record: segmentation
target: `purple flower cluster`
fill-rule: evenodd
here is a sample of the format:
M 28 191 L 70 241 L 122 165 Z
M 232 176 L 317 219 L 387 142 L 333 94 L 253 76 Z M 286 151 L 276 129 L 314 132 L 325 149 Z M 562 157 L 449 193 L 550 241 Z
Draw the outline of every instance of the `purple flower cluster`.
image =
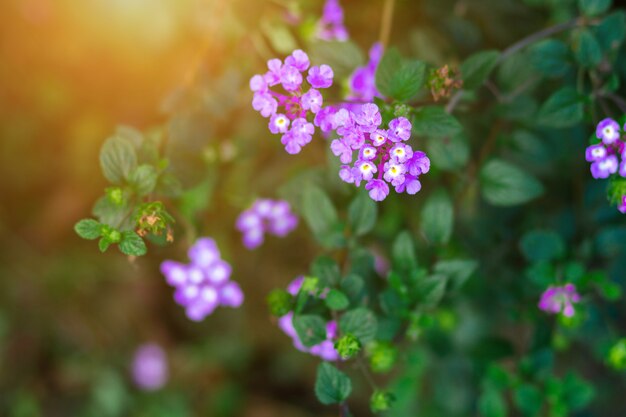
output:
M 596 179 L 605 179 L 616 173 L 626 178 L 626 153 L 625 142 L 621 140 L 621 128 L 619 124 L 612 119 L 608 118 L 601 121 L 597 126 L 596 131 L 596 135 L 600 142 L 590 146 L 586 149 L 586 160 L 591 163 L 591 170 L 592 176 Z
M 330 41 L 334 40 L 343 41 L 347 40 L 349 37 L 347 30 L 344 24 L 344 15 L 342 7 L 340 5 L 338 0 L 326 0 L 321 18 L 318 22 L 317 29 L 317 37 L 323 40 Z
M 188 252 L 190 264 L 184 264 L 169 260 L 162 262 L 161 271 L 166 278 L 167 283 L 176 288 L 174 295 L 175 301 L 186 309 L 186 313 L 189 319 L 195 321 L 200 321 L 213 312 L 218 306 L 239 307 L 243 302 L 244 296 L 242 290 L 236 282 L 229 280 L 232 270 L 230 265 L 221 258 L 219 250 L 214 240 L 210 238 L 199 238 Z
M 339 137 L 331 142 L 331 151 L 338 157 L 343 165 L 338 174 L 343 181 L 359 186 L 362 181 L 366 182 L 365 187 L 374 201 L 383 201 L 389 193 L 389 185 L 393 186 L 398 193 L 416 194 L 421 188 L 419 176 L 429 171 L 430 161 L 424 152 L 414 150 L 405 142 L 410 138 L 412 125 L 409 120 L 403 117 L 396 118 L 390 121 L 387 129 L 381 129 L 382 117 L 377 106 L 369 102 L 355 112 L 344 109 L 336 110 L 327 107 L 315 117 L 322 129 L 336 130 Z M 353 158 L 355 151 L 357 155 L 356 161 L 351 165 Z
M 132 377 L 136 385 L 141 389 L 147 391 L 152 391 L 157 390 L 164 386 L 168 378 L 168 367 L 166 354 L 162 348 L 156 344 L 151 343 L 142 345 L 136 350 L 133 361 L 131 371 Z
M 254 94 L 252 102 L 252 107 L 264 117 L 269 119 L 269 131 L 275 134 L 282 134 L 281 142 L 289 154 L 298 154 L 304 146 L 310 142 L 315 131 L 315 126 L 306 119 L 309 114 L 315 115 L 321 110 L 323 103 L 323 97 L 319 90 L 332 86 L 334 74 L 332 68 L 327 65 L 316 66 L 310 67 L 310 62 L 306 53 L 301 50 L 296 50 L 283 61 L 276 59 L 268 60 L 268 71 L 263 75 L 254 75 L 250 81 L 250 87 Z M 311 87 L 307 89 L 303 84 L 305 79 L 304 74 L 308 70 L 306 80 Z M 274 91 L 280 87 L 280 91 Z
M 339 359 L 339 355 L 335 349 L 333 340 L 338 336 L 337 322 L 333 321 L 329 321 L 326 326 L 327 339 L 320 343 L 311 347 L 305 347 L 300 340 L 293 325 L 293 313 L 290 312 L 279 318 L 278 324 L 281 330 L 291 338 L 295 348 L 301 351 L 321 358 L 326 361 L 335 361 Z M 296 296 L 300 290 L 305 277 L 300 276 L 290 283 L 287 290 L 291 295 Z
M 575 310 L 572 304 L 580 302 L 580 297 L 574 285 L 569 283 L 562 286 L 550 286 L 542 295 L 538 305 L 540 309 L 546 312 L 555 314 L 560 313 L 567 317 L 571 317 L 575 314 Z
M 259 199 L 253 204 L 251 208 L 241 213 L 237 220 L 236 225 L 237 229 L 243 233 L 243 244 L 249 249 L 255 249 L 263 243 L 265 232 L 269 233 L 279 237 L 285 236 L 297 227 L 298 222 L 298 218 L 291 210 L 289 203 L 281 200 Z
M 383 54 L 383 47 L 381 43 L 377 42 L 371 48 L 369 52 L 369 61 L 365 66 L 359 67 L 352 73 L 349 82 L 350 92 L 347 98 L 349 100 L 354 100 L 370 102 L 376 97 L 382 97 L 375 84 L 375 76 L 377 68 Z

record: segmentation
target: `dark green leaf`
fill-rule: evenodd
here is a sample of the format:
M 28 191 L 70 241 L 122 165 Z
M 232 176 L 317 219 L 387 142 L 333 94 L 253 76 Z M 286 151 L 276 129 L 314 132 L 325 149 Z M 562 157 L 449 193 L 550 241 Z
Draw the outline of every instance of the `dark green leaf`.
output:
M 357 236 L 361 236 L 372 230 L 375 225 L 377 216 L 378 208 L 377 204 L 364 192 L 359 192 L 348 208 L 348 218 L 353 234 Z
M 418 264 L 412 237 L 407 231 L 402 231 L 397 237 L 392 246 L 392 260 L 395 267 L 401 270 L 408 271 L 415 269 Z
M 340 280 L 340 267 L 334 259 L 326 256 L 317 257 L 311 265 L 311 275 L 319 279 L 321 288 L 328 287 L 335 285 Z
M 429 138 L 426 145 L 428 157 L 430 158 L 432 164 L 435 168 L 447 171 L 451 171 L 456 170 L 465 166 L 469 158 L 469 148 L 467 141 L 463 135 L 452 135 L 454 136 L 439 138 Z
M 341 280 L 340 286 L 344 294 L 346 294 L 350 300 L 354 302 L 358 300 L 361 296 L 363 294 L 363 290 L 365 286 L 363 279 L 359 276 L 355 274 L 350 274 Z
M 157 183 L 158 175 L 157 171 L 153 166 L 144 164 L 139 166 L 131 172 L 128 178 L 128 182 L 135 190 L 139 196 L 144 196 L 150 194 L 154 190 Z
M 328 362 L 323 362 L 318 366 L 315 387 L 315 393 L 318 399 L 321 403 L 327 405 L 343 403 L 349 396 L 352 390 L 352 385 L 350 379 L 347 375 L 340 371 Z
M 560 40 L 552 39 L 547 39 L 536 44 L 531 47 L 529 52 L 531 61 L 536 69 L 543 74 L 552 77 L 560 77 L 564 75 L 572 69 L 570 58 L 570 54 L 568 46 Z
M 480 172 L 480 179 L 482 195 L 488 202 L 496 206 L 510 206 L 523 204 L 540 196 L 545 191 L 542 185 L 539 181 L 529 174 L 503 160 L 495 159 L 485 164 Z
M 562 257 L 565 251 L 565 244 L 562 238 L 557 233 L 550 231 L 535 230 L 526 233 L 520 241 L 520 247 L 522 252 L 527 259 L 532 262 L 549 261 Z
M 603 50 L 607 52 L 618 48 L 626 36 L 626 13 L 622 10 L 613 13 L 606 17 L 599 25 L 594 28 L 595 30 L 596 37 Z
M 142 238 L 135 232 L 131 230 L 131 231 L 122 232 L 122 238 L 119 244 L 119 248 L 121 252 L 127 255 L 134 256 L 144 256 L 147 252 L 147 248 Z
M 326 296 L 324 300 L 327 307 L 331 310 L 341 310 L 346 309 L 349 305 L 349 300 L 345 294 L 340 291 L 335 289 L 331 289 Z
M 421 136 L 435 138 L 440 138 L 454 135 L 460 132 L 462 127 L 456 118 L 445 111 L 443 107 L 437 106 L 425 106 L 417 110 L 413 119 L 413 131 L 416 135 Z
M 589 17 L 594 17 L 602 14 L 606 12 L 611 6 L 612 0 L 579 0 L 578 3 L 581 13 Z
M 480 395 L 478 406 L 481 417 L 507 417 L 507 405 L 505 400 L 500 392 L 493 388 L 488 388 Z
M 500 56 L 500 51 L 490 50 L 488 51 L 482 51 L 475 54 L 466 59 L 460 66 L 461 76 L 463 80 L 463 88 L 466 90 L 473 90 L 481 86 L 486 80 L 496 65 Z
M 135 149 L 132 143 L 127 139 L 119 135 L 116 135 L 106 140 L 101 149 L 100 154 L 100 164 L 105 178 L 113 183 L 118 183 L 127 178 L 137 165 L 137 157 Z
M 403 59 L 397 49 L 393 48 L 386 51 L 378 67 L 376 75 L 376 84 L 379 90 L 384 96 L 393 98 L 400 101 L 405 101 L 415 96 L 421 88 L 423 86 L 426 66 L 424 62 L 418 61 L 408 61 Z
M 361 343 L 365 344 L 371 341 L 375 338 L 377 329 L 377 319 L 373 312 L 365 308 L 358 308 L 347 312 L 339 319 L 339 328 L 343 334 L 350 333 L 359 339 Z
M 319 315 L 295 315 L 293 319 L 293 325 L 302 344 L 306 347 L 310 347 L 320 343 L 326 340 L 326 323 Z
M 535 416 L 540 410 L 543 404 L 543 396 L 540 390 L 535 386 L 528 384 L 524 384 L 515 390 L 514 395 L 514 401 L 518 409 L 522 411 L 523 415 L 528 416 Z
M 452 234 L 454 219 L 454 211 L 452 202 L 446 191 L 442 188 L 431 194 L 423 206 L 421 214 L 421 228 L 424 234 L 429 241 L 434 244 L 447 244 Z
M 445 260 L 437 262 L 434 267 L 434 271 L 435 273 L 447 276 L 451 283 L 453 289 L 458 289 L 469 279 L 478 267 L 478 262 L 470 259 L 453 259 L 449 260 Z
M 558 128 L 571 127 L 581 122 L 583 118 L 583 99 L 576 90 L 570 87 L 566 87 L 557 91 L 544 102 L 539 111 L 537 117 L 537 123 L 544 126 Z
M 587 29 L 582 29 L 574 34 L 573 47 L 575 56 L 580 65 L 587 68 L 593 68 L 597 66 L 602 59 L 602 51 L 599 43 L 591 30 Z
M 79 236 L 84 239 L 93 240 L 101 236 L 101 226 L 99 222 L 95 220 L 91 219 L 83 219 L 74 225 L 74 230 Z

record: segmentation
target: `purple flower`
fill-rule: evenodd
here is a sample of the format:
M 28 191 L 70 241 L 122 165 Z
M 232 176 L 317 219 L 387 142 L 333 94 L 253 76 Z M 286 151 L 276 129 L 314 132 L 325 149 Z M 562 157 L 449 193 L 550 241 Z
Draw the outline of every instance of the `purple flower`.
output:
M 384 174 L 383 178 L 388 182 L 395 186 L 397 186 L 404 183 L 405 177 L 406 168 L 403 164 L 397 163 L 393 161 L 385 162 L 384 169 Z
M 276 113 L 271 116 L 269 123 L 269 130 L 273 133 L 285 133 L 288 131 L 290 122 L 288 118 L 285 115 Z
M 333 82 L 334 73 L 331 67 L 327 65 L 323 65 L 319 66 L 315 66 L 311 67 L 308 72 L 307 81 L 315 88 L 327 88 L 331 86 Z
M 303 81 L 303 78 L 301 73 L 297 68 L 290 65 L 286 65 L 282 67 L 281 74 L 281 84 L 285 90 L 290 91 L 295 91 L 299 89 Z
M 366 145 L 361 148 L 359 155 L 359 158 L 365 160 L 370 161 L 376 158 L 377 154 L 377 149 L 373 146 L 370 145 Z
M 317 37 L 323 40 L 331 41 L 332 40 L 344 41 L 348 39 L 348 33 L 344 25 L 344 19 L 343 10 L 340 5 L 338 0 L 327 0 L 324 6 L 322 16 L 317 25 Z
M 285 59 L 285 64 L 289 65 L 293 67 L 302 72 L 306 71 L 310 67 L 310 63 L 308 55 L 302 50 L 299 49 L 292 52 L 292 54 Z
M 387 132 L 383 130 L 378 129 L 370 134 L 370 138 L 373 144 L 373 145 L 378 147 L 383 145 L 386 143 L 388 136 Z
M 618 158 L 614 155 L 610 155 L 610 156 L 592 163 L 591 167 L 591 171 L 592 175 L 595 179 L 603 179 L 607 178 L 612 174 L 616 173 L 618 168 Z
M 315 114 L 321 110 L 323 102 L 323 98 L 321 94 L 318 90 L 312 88 L 306 93 L 302 96 L 301 100 L 303 109 L 308 110 Z
M 354 119 L 355 121 L 360 127 L 363 132 L 370 133 L 374 132 L 378 126 L 382 123 L 382 117 L 376 104 L 368 103 L 361 106 L 360 112 L 356 113 Z
M 301 351 L 312 355 L 317 356 L 326 361 L 335 361 L 339 359 L 339 355 L 335 350 L 333 340 L 338 337 L 337 324 L 334 320 L 326 323 L 326 340 L 316 345 L 306 348 L 299 338 L 297 333 L 293 325 L 293 312 L 289 312 L 279 318 L 278 325 L 281 330 L 292 339 L 294 347 Z M 287 290 L 291 295 L 296 296 L 300 290 L 304 280 L 304 276 L 299 276 L 288 285 Z
M 411 135 L 411 130 L 412 126 L 409 120 L 403 117 L 399 117 L 390 121 L 389 126 L 389 137 L 393 142 L 405 141 L 409 139 Z
M 618 123 L 612 119 L 606 118 L 600 122 L 597 126 L 596 131 L 596 136 L 606 145 L 612 145 L 615 141 L 619 139 L 620 135 L 620 127 Z
M 314 121 L 315 125 L 319 127 L 324 133 L 329 132 L 337 127 L 335 124 L 335 114 L 338 110 L 332 106 L 328 106 L 321 109 L 316 115 Z
M 540 309 L 546 312 L 554 314 L 561 313 L 567 317 L 571 317 L 575 314 L 575 310 L 572 304 L 580 302 L 580 297 L 574 285 L 569 283 L 562 286 L 550 286 L 542 295 L 538 305 Z
M 424 152 L 420 151 L 415 151 L 412 156 L 406 163 L 407 168 L 410 174 L 414 176 L 418 176 L 422 174 L 428 173 L 430 168 L 430 161 Z
M 375 80 L 375 76 L 378 65 L 382 56 L 383 49 L 381 43 L 375 43 L 369 51 L 370 60 L 366 66 L 358 67 L 352 74 L 349 81 L 350 93 L 348 96 L 348 100 L 371 101 L 376 97 L 382 97 L 376 86 Z
M 599 144 L 595 145 L 592 145 L 586 148 L 586 161 L 591 162 L 598 161 L 604 159 L 607 155 L 607 150 L 603 144 Z
M 264 117 L 269 117 L 276 112 L 278 107 L 278 103 L 269 93 L 265 92 L 256 92 L 253 97 L 252 105 L 254 109 L 260 113 Z
M 355 168 L 357 168 L 359 175 L 359 179 L 363 180 L 368 181 L 372 179 L 374 174 L 378 171 L 377 167 L 372 162 L 364 160 L 357 160 L 355 164 Z
M 269 71 L 265 74 L 264 78 L 266 82 L 269 86 L 273 86 L 279 84 L 281 80 L 282 76 L 282 62 L 278 59 L 270 59 L 267 64 Z
M 253 204 L 251 208 L 241 213 L 236 223 L 236 228 L 243 233 L 243 242 L 245 247 L 249 249 L 254 249 L 262 244 L 264 240 L 264 234 L 267 233 L 280 237 L 284 237 L 297 227 L 298 219 L 292 211 L 288 202 L 280 200 L 260 199 Z
M 194 321 L 200 321 L 210 314 L 220 305 L 235 307 L 239 307 L 243 301 L 243 294 L 237 283 L 230 280 L 232 269 L 230 265 L 220 258 L 220 254 L 214 240 L 209 238 L 199 238 L 187 253 L 192 263 L 186 265 L 173 261 L 167 260 L 161 263 L 161 271 L 166 278 L 166 282 L 175 288 L 174 298 L 177 303 L 185 308 L 188 318 Z M 222 293 L 227 295 L 231 298 L 225 298 Z M 233 293 L 238 297 L 230 297 Z M 248 222 L 253 221 L 249 217 Z
M 166 354 L 162 348 L 158 345 L 153 343 L 149 343 L 140 346 L 135 352 L 132 364 L 132 378 L 136 385 L 141 389 L 147 391 L 154 391 L 159 389 L 165 385 L 168 379 L 168 366 Z
M 341 139 L 336 139 L 331 142 L 330 148 L 334 155 L 340 157 L 340 161 L 344 164 L 350 163 L 352 160 L 352 156 L 353 152 L 352 148 Z
M 410 174 L 406 174 L 402 183 L 395 185 L 396 192 L 400 193 L 405 192 L 410 195 L 413 195 L 417 193 L 421 190 L 421 183 L 418 178 Z
M 622 161 L 620 165 L 619 172 L 618 172 L 620 176 L 626 178 L 626 160 L 624 159 L 622 159 Z
M 413 156 L 413 151 L 411 147 L 403 143 L 398 143 L 393 146 L 389 152 L 392 159 L 400 163 L 404 163 Z
M 254 92 L 261 91 L 265 91 L 267 88 L 267 84 L 264 78 L 260 75 L 254 75 L 250 80 L 250 89 Z
M 369 191 L 369 195 L 373 200 L 378 201 L 382 201 L 386 198 L 389 193 L 389 188 L 387 184 L 383 181 L 379 179 L 373 179 L 368 181 L 365 187 Z
M 621 213 L 626 214 L 626 195 L 624 195 L 621 202 L 618 206 L 618 209 Z

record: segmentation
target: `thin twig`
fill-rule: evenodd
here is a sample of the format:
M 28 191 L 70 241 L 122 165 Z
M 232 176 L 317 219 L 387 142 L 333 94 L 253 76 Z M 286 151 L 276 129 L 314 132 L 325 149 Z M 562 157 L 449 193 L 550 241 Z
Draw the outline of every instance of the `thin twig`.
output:
M 622 113 L 626 113 L 626 100 L 623 99 L 614 93 L 608 92 L 610 93 L 604 93 L 603 95 L 609 99 L 619 108 Z
M 377 385 L 374 380 L 372 376 L 368 370 L 363 360 L 362 356 L 358 356 L 356 359 L 356 363 L 373 391 L 377 391 L 378 389 Z
M 395 0 L 385 0 L 382 16 L 379 39 L 383 47 L 386 48 L 389 42 L 390 37 L 393 18 L 394 7 L 395 5 Z

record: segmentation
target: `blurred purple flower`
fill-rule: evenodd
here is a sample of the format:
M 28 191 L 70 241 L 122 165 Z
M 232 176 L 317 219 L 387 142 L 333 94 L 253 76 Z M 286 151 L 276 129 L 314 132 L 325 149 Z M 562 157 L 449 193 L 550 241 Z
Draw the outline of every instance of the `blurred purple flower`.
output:
M 327 0 L 324 5 L 322 15 L 317 26 L 317 37 L 323 40 L 330 41 L 334 40 L 343 41 L 347 40 L 349 37 L 347 30 L 344 24 L 344 15 L 342 7 L 340 5 L 338 0 Z
M 159 389 L 164 386 L 168 379 L 168 366 L 166 354 L 160 346 L 153 343 L 141 345 L 135 352 L 132 367 L 132 378 L 136 385 L 141 389 L 147 391 L 154 391 Z
M 269 233 L 280 237 L 284 237 L 297 227 L 298 222 L 298 218 L 292 211 L 288 202 L 282 200 L 260 199 L 253 204 L 251 208 L 241 213 L 236 223 L 236 228 L 243 233 L 243 244 L 249 249 L 254 249 L 263 243 L 265 233 Z
M 567 317 L 571 317 L 575 315 L 575 310 L 572 304 L 580 302 L 580 297 L 574 285 L 569 283 L 562 286 L 550 286 L 542 295 L 538 305 L 540 309 L 546 312 L 554 314 L 561 313 Z

